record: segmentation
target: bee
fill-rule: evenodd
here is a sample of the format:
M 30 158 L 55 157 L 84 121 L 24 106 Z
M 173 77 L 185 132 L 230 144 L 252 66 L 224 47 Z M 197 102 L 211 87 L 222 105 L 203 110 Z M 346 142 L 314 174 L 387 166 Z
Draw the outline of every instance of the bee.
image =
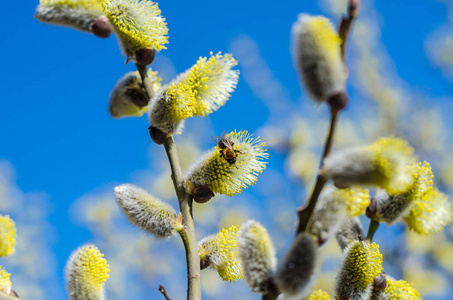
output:
M 238 150 L 234 150 L 233 148 L 234 142 L 229 139 L 228 133 L 224 131 L 220 137 L 218 136 L 213 136 L 212 139 L 213 143 L 220 148 L 219 152 L 224 159 L 231 165 L 235 163 L 238 155 L 238 153 L 242 153 Z

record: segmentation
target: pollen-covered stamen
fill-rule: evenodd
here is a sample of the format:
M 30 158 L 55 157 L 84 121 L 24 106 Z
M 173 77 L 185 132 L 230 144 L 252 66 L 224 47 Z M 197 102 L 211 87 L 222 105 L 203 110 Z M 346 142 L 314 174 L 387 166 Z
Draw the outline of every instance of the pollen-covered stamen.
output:
M 15 253 L 16 236 L 16 232 L 15 223 L 8 215 L 4 216 L 0 215 L 0 257 L 4 257 L 9 256 Z
M 382 270 L 382 256 L 378 249 L 378 245 L 374 243 L 372 244 L 364 240 L 359 240 L 349 246 L 346 250 L 341 269 L 336 281 L 335 292 L 336 296 L 340 298 L 350 298 L 360 296 L 364 299 L 368 299 L 369 295 L 370 295 L 374 278 L 378 276 Z
M 104 282 L 108 279 L 109 267 L 105 258 L 103 258 L 104 255 L 93 245 L 86 245 L 79 248 L 72 253 L 66 265 L 66 277 L 68 293 L 71 300 L 101 300 L 104 296 Z
M 110 22 L 114 28 L 123 49 L 127 57 L 136 61 L 136 51 L 140 49 L 154 49 L 158 51 L 167 48 L 163 45 L 169 42 L 167 36 L 168 30 L 164 19 L 161 15 L 161 11 L 158 7 L 157 3 L 147 0 L 105 0 L 103 3 L 103 9 Z
M 238 82 L 239 74 L 239 70 L 231 70 L 237 65 L 237 61 L 233 58 L 231 54 L 226 54 L 222 55 L 220 52 L 215 55 L 211 52 L 209 59 L 201 56 L 195 65 L 178 78 L 178 82 L 190 86 L 196 100 L 195 110 L 194 114 L 200 116 L 205 116 L 215 111 L 224 104 L 229 99 L 231 91 L 233 92 Z
M 222 154 L 218 145 L 215 147 L 190 168 L 185 178 L 191 187 L 207 185 L 212 192 L 231 196 L 239 193 L 249 186 L 254 184 L 257 180 L 259 175 L 266 167 L 268 155 L 265 148 L 265 144 L 259 137 L 255 139 L 246 131 L 234 131 L 229 134 L 229 138 L 233 144 L 233 150 L 238 151 L 235 163 L 228 162 Z M 189 189 L 188 193 L 191 193 L 191 189 Z
M 218 273 L 221 278 L 226 281 L 234 281 L 242 279 L 242 268 L 238 260 L 238 256 L 236 246 L 237 232 L 240 226 L 232 226 L 228 229 L 224 228 L 216 235 L 209 236 L 201 240 L 198 245 L 198 252 L 200 256 L 200 264 L 201 269 L 207 268 L 209 266 L 217 270 Z
M 7 272 L 0 266 L 0 291 L 5 292 L 9 292 L 7 291 L 11 290 L 11 285 L 10 276 L 11 274 Z

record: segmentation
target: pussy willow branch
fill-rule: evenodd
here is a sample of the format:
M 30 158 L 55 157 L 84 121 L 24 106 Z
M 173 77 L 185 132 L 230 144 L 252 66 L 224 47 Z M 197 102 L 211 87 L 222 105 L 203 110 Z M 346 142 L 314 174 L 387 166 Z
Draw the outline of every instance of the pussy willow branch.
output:
M 167 292 L 164 286 L 163 285 L 159 285 L 159 289 L 158 290 L 162 293 L 166 300 L 172 300 L 168 293 Z
M 163 144 L 169 160 L 172 174 L 171 176 L 177 196 L 182 218 L 183 230 L 179 232 L 185 248 L 187 267 L 188 286 L 187 295 L 187 300 L 196 300 L 201 299 L 200 272 L 200 261 L 198 253 L 197 245 L 193 220 L 192 207 L 193 200 L 192 196 L 186 193 L 183 178 L 176 147 L 172 136 Z M 147 68 L 148 67 L 136 64 L 137 68 L 142 79 L 144 91 L 145 91 L 150 99 L 154 92 L 150 79 L 147 75 Z
M 201 299 L 200 272 L 200 261 L 198 253 L 197 245 L 193 220 L 192 207 L 193 200 L 192 196 L 186 193 L 182 173 L 176 148 L 173 137 L 169 137 L 164 145 L 170 163 L 172 174 L 171 176 L 177 195 L 184 228 L 180 233 L 185 248 L 187 265 L 188 284 L 187 297 L 188 300 L 196 300 Z
M 298 208 L 299 224 L 297 230 L 297 234 L 309 231 L 310 227 L 311 218 L 319 196 L 324 186 L 328 181 L 322 174 L 318 174 L 315 185 L 306 206 Z M 353 21 L 357 15 L 360 2 L 359 0 L 349 0 L 348 15 L 347 17 L 342 17 L 338 30 L 339 36 L 342 40 L 341 47 L 341 54 L 344 63 L 345 61 L 345 49 L 348 35 Z M 329 155 L 333 146 L 333 141 L 338 115 L 338 111 L 331 109 L 331 119 L 330 126 L 324 146 L 323 154 L 321 158 L 319 169 L 321 169 L 323 165 L 325 157 Z

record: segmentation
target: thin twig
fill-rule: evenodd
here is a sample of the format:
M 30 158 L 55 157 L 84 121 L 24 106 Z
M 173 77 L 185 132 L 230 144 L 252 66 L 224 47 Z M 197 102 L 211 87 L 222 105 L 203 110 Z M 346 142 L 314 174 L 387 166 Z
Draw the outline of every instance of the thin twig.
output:
M 372 219 L 370 219 L 370 222 L 366 239 L 371 243 L 374 236 L 374 235 L 378 228 L 380 223 Z
M 297 234 L 308 231 L 310 227 L 309 226 L 311 219 L 312 214 L 314 210 L 317 200 L 324 186 L 328 180 L 321 174 L 318 175 L 314 188 L 306 206 L 298 208 L 299 222 Z M 333 138 L 335 131 L 337 121 L 338 117 L 338 112 L 331 110 L 331 119 L 330 126 L 324 146 L 323 154 L 321 160 L 320 165 L 321 169 L 325 158 L 330 154 L 333 144 Z
M 186 254 L 187 270 L 188 283 L 187 298 L 189 300 L 196 300 L 201 299 L 200 272 L 200 261 L 197 249 L 197 245 L 194 226 L 192 208 L 193 199 L 191 195 L 187 194 L 185 190 L 184 182 L 176 147 L 174 142 L 173 137 L 169 137 L 164 143 L 164 147 L 170 163 L 171 171 L 171 176 L 177 196 L 181 214 L 182 216 L 182 224 L 184 229 L 179 232 L 183 242 Z M 153 91 L 151 80 L 147 75 L 147 67 L 137 64 L 136 65 L 142 80 L 144 90 L 149 97 L 152 97 Z
M 311 223 L 311 218 L 317 202 L 317 200 L 324 186 L 328 180 L 323 175 L 318 173 L 315 185 L 306 206 L 298 208 L 299 224 L 297 230 L 297 234 L 309 231 Z M 357 16 L 360 4 L 360 0 L 350 0 L 348 6 L 348 17 L 342 17 L 338 30 L 338 34 L 342 41 L 341 48 L 341 55 L 344 64 L 345 61 L 345 51 L 348 34 L 349 34 L 353 21 Z M 321 169 L 323 165 L 325 157 L 326 157 L 330 154 L 333 144 L 333 139 L 335 132 L 336 125 L 338 117 L 338 111 L 331 109 L 331 119 L 330 126 L 324 146 L 324 148 L 319 167 Z
M 196 300 L 201 299 L 200 274 L 200 261 L 198 253 L 193 219 L 192 214 L 193 197 L 185 192 L 184 182 L 175 144 L 173 138 L 170 136 L 164 144 L 165 149 L 170 163 L 172 173 L 171 177 L 178 197 L 178 200 L 182 217 L 183 230 L 179 232 L 185 248 L 187 265 L 188 284 L 187 297 L 188 300 Z
M 167 292 L 164 286 L 163 285 L 159 285 L 159 289 L 158 290 L 162 293 L 166 300 L 171 300 L 171 298 Z
M 142 82 L 140 85 L 143 92 L 147 95 L 148 99 L 152 98 L 154 94 L 153 84 L 152 83 L 151 79 L 148 75 L 147 70 L 147 66 L 139 65 L 141 64 L 136 64 L 136 66 L 142 80 Z

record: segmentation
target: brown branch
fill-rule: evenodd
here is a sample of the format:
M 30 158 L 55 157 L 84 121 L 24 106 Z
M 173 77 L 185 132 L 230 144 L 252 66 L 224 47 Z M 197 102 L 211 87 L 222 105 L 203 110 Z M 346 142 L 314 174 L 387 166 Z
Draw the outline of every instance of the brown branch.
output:
M 159 289 L 158 290 L 162 293 L 166 300 L 171 300 L 171 298 L 167 292 L 164 286 L 163 285 L 159 285 Z
M 297 234 L 309 231 L 311 223 L 311 218 L 319 196 L 325 184 L 327 183 L 328 179 L 318 172 L 318 174 L 315 185 L 305 207 L 300 207 L 297 209 L 299 220 L 297 231 Z M 338 31 L 339 36 L 342 40 L 341 49 L 341 55 L 344 64 L 345 61 L 345 51 L 347 39 L 352 24 L 358 13 L 360 5 L 360 0 L 350 0 L 348 6 L 348 17 L 342 17 Z M 330 107 L 331 117 L 330 127 L 325 141 L 324 148 L 319 167 L 321 169 L 323 165 L 325 157 L 329 155 L 333 146 L 333 139 L 338 118 L 339 111 L 335 109 L 331 102 L 329 103 Z
M 342 17 L 338 30 L 339 37 L 340 37 L 342 41 L 341 48 L 341 55 L 344 63 L 345 59 L 346 43 L 353 22 L 357 16 L 360 8 L 360 0 L 350 0 L 348 6 L 348 15 Z
M 328 181 L 322 174 L 318 174 L 318 176 L 313 190 L 306 206 L 298 208 L 299 222 L 297 234 L 308 231 L 310 227 L 311 218 L 319 196 L 324 186 Z M 330 154 L 333 144 L 333 138 L 335 131 L 337 121 L 338 117 L 338 112 L 334 110 L 331 110 L 331 118 L 330 127 L 326 139 L 324 146 L 323 154 L 321 158 L 320 167 L 321 170 L 325 158 Z

